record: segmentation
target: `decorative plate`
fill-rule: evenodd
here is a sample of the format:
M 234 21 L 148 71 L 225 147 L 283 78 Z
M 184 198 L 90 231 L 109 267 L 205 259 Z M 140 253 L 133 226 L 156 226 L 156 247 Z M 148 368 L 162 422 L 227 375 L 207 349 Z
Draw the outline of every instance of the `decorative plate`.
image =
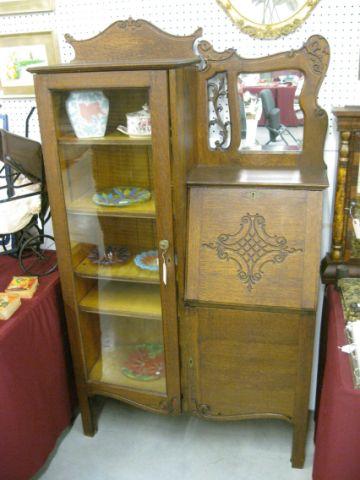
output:
M 135 264 L 140 268 L 146 270 L 155 271 L 159 271 L 159 267 L 158 252 L 157 250 L 152 250 L 144 252 L 143 252 L 135 256 L 134 261 Z
M 94 194 L 92 198 L 94 202 L 98 205 L 105 206 L 116 206 L 120 207 L 147 201 L 151 198 L 151 193 L 147 190 L 140 187 L 126 186 L 120 186 L 103 190 Z
M 106 265 L 121 264 L 125 263 L 130 259 L 131 255 L 130 251 L 127 247 L 113 246 L 109 246 L 104 249 L 100 250 L 98 247 L 94 247 L 89 254 L 88 257 L 91 262 L 95 264 Z
M 140 381 L 150 381 L 160 379 L 164 374 L 164 356 L 163 345 L 159 344 L 138 344 L 140 345 L 135 345 L 125 361 L 122 369 L 122 373 L 129 378 Z

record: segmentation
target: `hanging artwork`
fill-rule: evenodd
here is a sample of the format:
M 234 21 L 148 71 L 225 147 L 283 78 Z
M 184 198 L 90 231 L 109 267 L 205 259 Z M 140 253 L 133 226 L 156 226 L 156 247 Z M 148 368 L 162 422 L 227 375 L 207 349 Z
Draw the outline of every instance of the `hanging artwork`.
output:
M 51 32 L 32 32 L 30 33 L 24 33 L 5 35 L 0 35 L 0 95 L 3 97 L 30 96 L 34 95 L 33 79 L 33 75 L 26 70 L 34 66 L 48 65 L 57 63 L 58 57 L 55 35 Z
M 0 0 L 0 15 L 5 15 L 25 13 L 30 13 L 39 12 L 50 11 L 54 10 L 55 4 L 54 0 L 14 0 L 10 1 L 6 0 Z
M 277 38 L 290 33 L 297 29 L 305 20 L 320 0 L 221 0 L 217 0 L 222 7 L 232 20 L 243 32 L 255 37 L 264 39 Z

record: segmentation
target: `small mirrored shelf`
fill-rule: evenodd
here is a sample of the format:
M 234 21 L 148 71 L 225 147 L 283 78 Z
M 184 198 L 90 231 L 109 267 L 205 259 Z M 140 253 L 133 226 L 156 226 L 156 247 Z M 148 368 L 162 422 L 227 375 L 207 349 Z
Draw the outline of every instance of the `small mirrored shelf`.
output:
M 61 135 L 58 139 L 59 145 L 126 145 L 133 145 L 142 146 L 140 145 L 148 146 L 152 145 L 152 141 L 151 137 L 137 138 L 127 136 L 119 132 L 113 132 L 101 137 L 79 138 L 72 134 L 65 135 Z
M 134 262 L 134 256 L 126 264 L 103 265 L 95 264 L 86 257 L 75 269 L 76 275 L 83 278 L 88 278 L 109 280 L 110 279 L 114 281 L 125 282 L 156 284 L 160 283 L 158 271 L 143 270 L 136 266 Z
M 160 292 L 158 285 L 131 284 L 115 282 L 109 282 L 104 285 L 97 286 L 91 289 L 79 303 L 79 309 L 86 312 L 125 317 L 132 317 L 156 320 L 162 320 Z
M 103 351 L 101 356 L 94 365 L 89 374 L 89 381 L 96 383 L 117 385 L 125 388 L 138 389 L 142 391 L 147 391 L 162 394 L 166 394 L 166 381 L 164 377 L 154 380 L 146 381 L 142 381 L 129 378 L 123 374 L 122 369 L 125 362 L 133 346 L 123 346 L 115 350 Z
M 147 218 L 156 218 L 155 202 L 153 198 L 146 202 L 139 203 L 122 207 L 100 206 L 94 203 L 92 199 L 93 192 L 92 194 L 86 194 L 70 203 L 67 210 L 69 214 L 78 214 L 85 215 L 126 217 Z

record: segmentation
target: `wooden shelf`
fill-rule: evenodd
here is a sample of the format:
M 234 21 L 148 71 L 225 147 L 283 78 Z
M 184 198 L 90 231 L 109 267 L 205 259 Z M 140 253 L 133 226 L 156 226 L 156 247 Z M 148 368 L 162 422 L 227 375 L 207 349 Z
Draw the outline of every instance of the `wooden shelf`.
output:
M 144 318 L 162 320 L 160 293 L 159 286 L 155 285 L 133 284 L 114 282 L 108 282 L 95 287 L 89 291 L 86 296 L 82 299 L 79 305 L 80 310 L 92 313 L 129 317 Z
M 119 132 L 113 132 L 108 134 L 103 137 L 98 137 L 86 138 L 82 139 L 78 138 L 74 135 L 66 135 L 60 136 L 58 140 L 60 145 L 123 145 L 127 145 L 148 146 L 152 144 L 152 138 L 132 138 L 125 135 Z
M 140 381 L 129 378 L 122 373 L 122 369 L 125 361 L 132 347 L 124 346 L 116 350 L 102 351 L 101 357 L 95 364 L 90 373 L 89 378 L 90 381 L 104 383 L 142 390 L 150 391 L 158 393 L 166 393 L 166 382 L 165 377 L 151 381 Z
M 92 199 L 93 192 L 92 194 L 87 194 L 72 202 L 70 204 L 67 209 L 68 213 L 73 214 L 89 215 L 100 216 L 121 217 L 150 218 L 156 218 L 155 202 L 153 198 L 146 202 L 139 203 L 123 207 L 110 207 L 96 205 Z
M 133 257 L 127 263 L 122 265 L 118 264 L 112 265 L 97 265 L 93 263 L 86 257 L 76 268 L 75 271 L 76 275 L 86 278 L 109 279 L 116 281 L 156 284 L 160 284 L 159 272 L 150 271 L 141 269 L 134 264 Z
M 310 170 L 304 167 L 300 168 L 287 168 L 283 167 L 273 168 L 247 168 L 237 165 L 222 165 L 220 166 L 198 165 L 190 170 L 187 177 L 187 184 L 193 186 L 201 185 L 222 186 L 266 187 L 272 187 L 302 189 L 307 188 L 313 190 L 318 190 L 323 189 L 328 186 L 326 172 L 314 169 Z

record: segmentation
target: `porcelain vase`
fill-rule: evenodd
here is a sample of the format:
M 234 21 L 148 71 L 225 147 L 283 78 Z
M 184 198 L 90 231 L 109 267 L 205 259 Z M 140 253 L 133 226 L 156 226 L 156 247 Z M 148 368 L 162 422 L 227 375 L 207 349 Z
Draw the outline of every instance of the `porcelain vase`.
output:
M 102 91 L 98 90 L 82 90 L 80 91 L 72 91 L 66 100 L 66 110 L 70 121 L 76 136 L 80 138 L 103 137 L 105 134 L 109 112 L 109 101 Z

